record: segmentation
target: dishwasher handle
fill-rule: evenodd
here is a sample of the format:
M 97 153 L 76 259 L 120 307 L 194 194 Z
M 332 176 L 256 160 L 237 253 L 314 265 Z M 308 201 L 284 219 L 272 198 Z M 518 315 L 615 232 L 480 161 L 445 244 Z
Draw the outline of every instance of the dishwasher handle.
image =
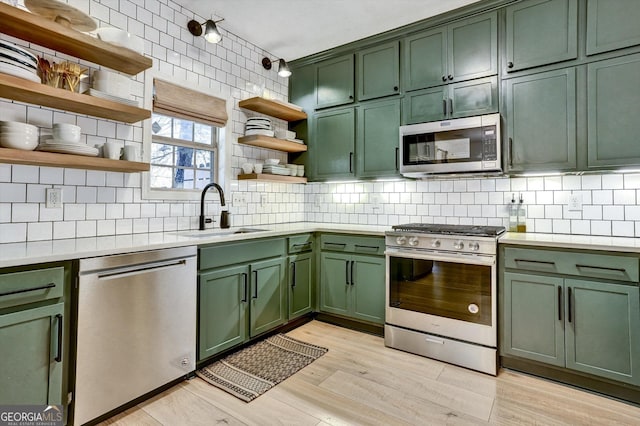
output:
M 99 279 L 110 279 L 130 276 L 171 268 L 185 266 L 187 259 L 173 259 L 171 260 L 135 265 L 109 270 L 103 271 L 97 274 Z

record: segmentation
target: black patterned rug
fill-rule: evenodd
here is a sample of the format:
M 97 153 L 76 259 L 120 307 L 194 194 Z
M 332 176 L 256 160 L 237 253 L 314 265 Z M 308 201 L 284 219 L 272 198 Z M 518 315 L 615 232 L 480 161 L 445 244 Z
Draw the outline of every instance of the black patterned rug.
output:
M 238 352 L 232 354 L 212 364 L 197 371 L 197 375 L 209 383 L 247 402 L 256 398 L 326 353 L 328 349 L 310 344 L 294 339 L 283 334 L 278 334 L 261 341 Z

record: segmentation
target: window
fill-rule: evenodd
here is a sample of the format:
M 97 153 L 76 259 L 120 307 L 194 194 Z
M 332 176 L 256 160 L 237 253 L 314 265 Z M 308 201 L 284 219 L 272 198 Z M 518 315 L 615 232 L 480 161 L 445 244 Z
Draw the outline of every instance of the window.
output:
M 199 190 L 211 182 L 217 181 L 217 163 L 218 157 L 217 148 L 220 129 L 215 126 L 161 114 L 153 113 L 151 126 L 152 138 L 150 161 L 151 165 L 149 185 L 151 189 L 168 189 Z

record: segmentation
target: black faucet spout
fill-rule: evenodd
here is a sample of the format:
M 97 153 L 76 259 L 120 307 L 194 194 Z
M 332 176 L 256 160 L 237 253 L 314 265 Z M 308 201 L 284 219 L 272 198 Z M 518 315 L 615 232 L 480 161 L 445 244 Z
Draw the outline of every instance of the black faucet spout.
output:
M 223 189 L 216 183 L 212 182 L 204 187 L 201 194 L 200 216 L 199 217 L 199 230 L 204 230 L 205 228 L 204 204 L 205 196 L 207 191 L 212 187 L 216 188 L 219 194 L 220 198 L 221 206 L 225 206 L 225 201 Z

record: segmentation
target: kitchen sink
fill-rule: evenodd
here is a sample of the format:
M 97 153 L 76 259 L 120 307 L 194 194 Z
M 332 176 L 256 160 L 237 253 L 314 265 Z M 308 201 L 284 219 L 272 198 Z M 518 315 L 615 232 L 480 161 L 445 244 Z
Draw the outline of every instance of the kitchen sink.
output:
M 200 237 L 205 238 L 222 236 L 226 236 L 238 234 L 244 234 L 264 231 L 268 231 L 267 229 L 253 228 L 238 228 L 236 229 L 209 229 L 201 231 L 195 230 L 186 231 L 182 232 L 177 232 L 178 235 L 188 237 Z

